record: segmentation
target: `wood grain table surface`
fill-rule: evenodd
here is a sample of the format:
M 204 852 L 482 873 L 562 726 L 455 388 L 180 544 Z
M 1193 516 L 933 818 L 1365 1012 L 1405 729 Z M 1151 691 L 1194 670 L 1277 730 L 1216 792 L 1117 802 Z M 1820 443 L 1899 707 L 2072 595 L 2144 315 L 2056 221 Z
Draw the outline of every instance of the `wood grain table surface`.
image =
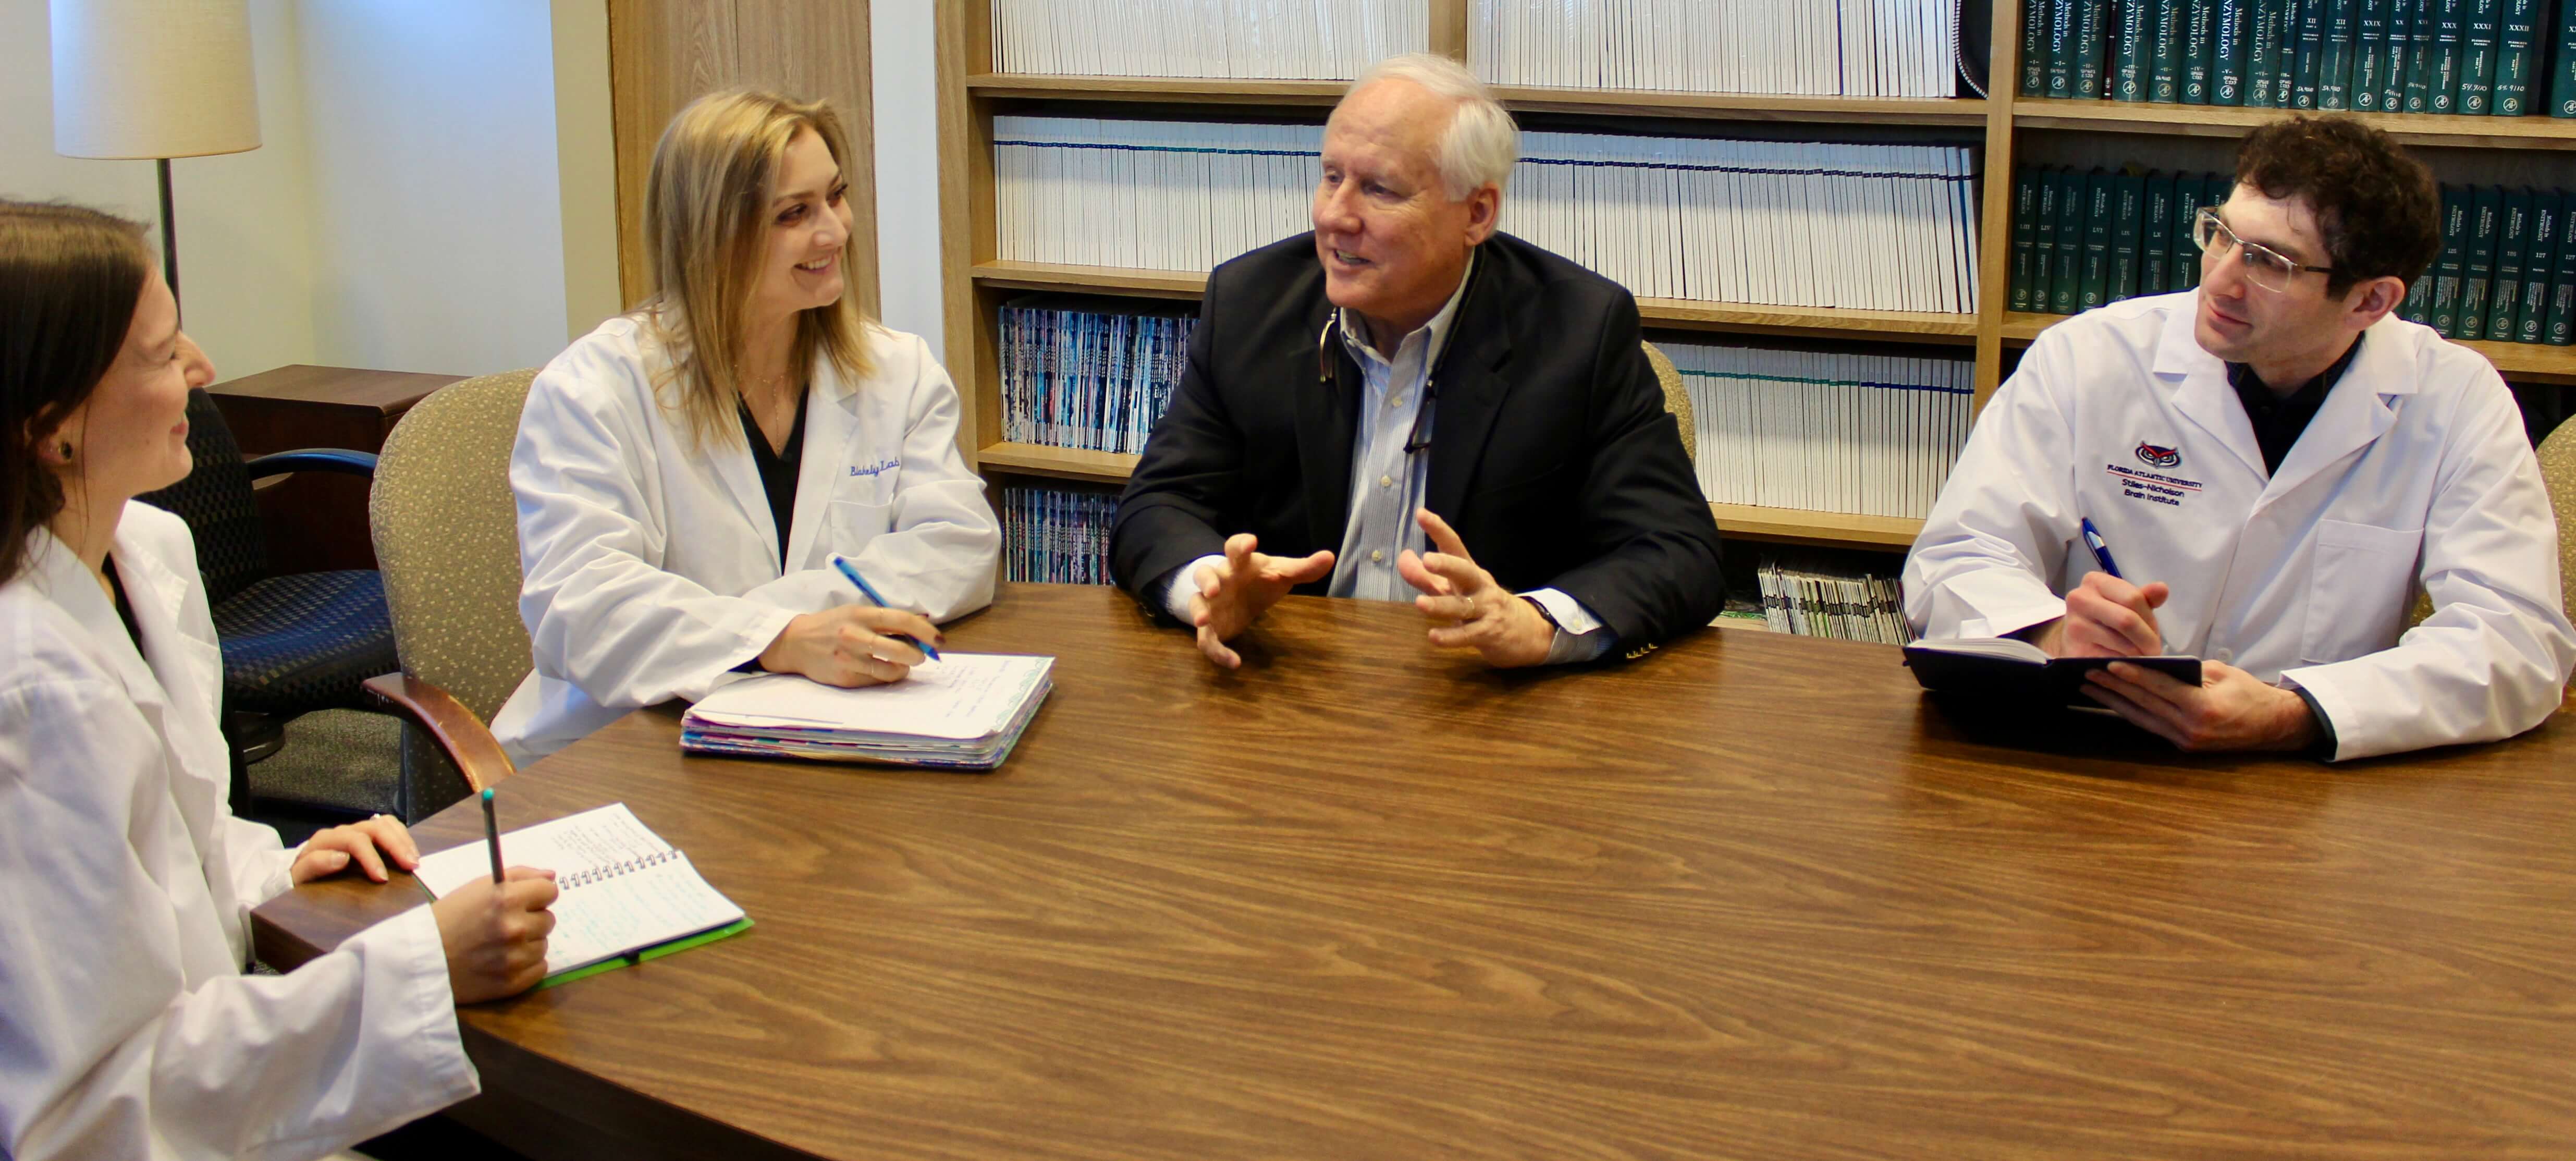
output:
M 2531 1158 L 2576 1156 L 2576 722 L 2565 716 L 2510 742 L 2341 766 L 2283 759 L 2183 757 L 2127 732 L 2053 729 L 2014 747 L 1927 706 L 1893 648 L 1712 629 L 1611 669 L 1499 674 L 1426 646 L 1409 607 L 1292 597 L 1251 636 L 1240 673 L 1222 674 L 1108 588 L 1009 585 L 992 609 L 949 628 L 953 649 L 1055 654 L 1055 692 L 1006 766 L 990 776 L 681 757 L 672 710 L 637 713 L 502 786 L 505 829 L 622 799 L 758 922 L 745 936 L 463 1014 L 487 1092 L 457 1115 L 539 1157 L 692 1155 L 935 1158 Z M 259 909 L 262 955 L 290 964 L 423 897 L 401 882 L 306 886 Z M 481 833 L 469 803 L 419 828 L 429 850 Z

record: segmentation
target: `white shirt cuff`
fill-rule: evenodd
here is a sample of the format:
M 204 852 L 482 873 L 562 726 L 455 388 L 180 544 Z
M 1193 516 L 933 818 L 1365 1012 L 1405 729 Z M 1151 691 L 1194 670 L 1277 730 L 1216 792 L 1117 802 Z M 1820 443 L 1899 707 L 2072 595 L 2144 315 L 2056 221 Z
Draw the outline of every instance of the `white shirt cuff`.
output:
M 1228 559 L 1222 554 L 1212 554 L 1195 559 L 1175 570 L 1164 599 L 1164 608 L 1175 619 L 1186 625 L 1191 623 L 1190 601 L 1200 590 L 1195 574 L 1202 565 L 1212 565 L 1222 568 Z
M 1553 588 L 1544 588 L 1521 594 L 1541 605 L 1556 620 L 1557 628 L 1546 664 L 1553 665 L 1595 660 L 1612 649 L 1616 643 L 1615 635 L 1588 609 L 1568 594 Z

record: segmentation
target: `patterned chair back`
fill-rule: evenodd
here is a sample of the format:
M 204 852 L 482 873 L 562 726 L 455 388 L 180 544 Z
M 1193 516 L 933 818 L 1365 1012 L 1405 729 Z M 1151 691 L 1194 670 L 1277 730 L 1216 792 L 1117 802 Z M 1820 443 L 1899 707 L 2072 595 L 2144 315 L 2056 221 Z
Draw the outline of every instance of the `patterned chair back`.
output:
M 381 452 L 370 503 L 370 520 L 403 672 L 440 686 L 487 723 L 533 666 L 531 644 L 517 607 L 522 575 L 508 468 L 520 417 L 535 369 L 472 378 L 440 389 L 413 406 L 389 435 Z M 464 796 L 464 784 L 431 741 L 406 725 L 403 760 L 425 814 Z
M 210 606 L 218 605 L 270 574 L 262 523 L 241 450 L 205 388 L 190 390 L 186 414 L 190 427 L 186 441 L 194 463 L 190 474 L 177 484 L 136 498 L 179 515 L 191 530 Z
M 2562 603 L 2571 622 L 2576 622 L 2576 417 L 2561 422 L 2538 447 L 2537 454 L 2546 489 L 2550 495 L 2559 533 Z
M 1662 389 L 1666 411 L 1675 417 L 1686 454 L 1695 463 L 1696 457 L 1695 420 L 1689 394 L 1677 369 L 1667 356 L 1649 341 L 1642 345 Z

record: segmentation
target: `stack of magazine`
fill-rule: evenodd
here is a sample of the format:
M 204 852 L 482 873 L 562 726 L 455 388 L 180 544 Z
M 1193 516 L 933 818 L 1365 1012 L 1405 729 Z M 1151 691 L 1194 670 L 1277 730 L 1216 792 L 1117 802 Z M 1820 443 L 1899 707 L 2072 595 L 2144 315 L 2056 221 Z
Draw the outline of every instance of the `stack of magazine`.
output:
M 966 770 L 991 770 L 1004 762 L 1049 692 L 1052 657 L 951 653 L 913 668 L 902 681 L 849 689 L 823 685 L 798 675 L 766 674 L 727 684 L 693 706 L 683 718 L 682 748 L 690 753 L 892 764 Z

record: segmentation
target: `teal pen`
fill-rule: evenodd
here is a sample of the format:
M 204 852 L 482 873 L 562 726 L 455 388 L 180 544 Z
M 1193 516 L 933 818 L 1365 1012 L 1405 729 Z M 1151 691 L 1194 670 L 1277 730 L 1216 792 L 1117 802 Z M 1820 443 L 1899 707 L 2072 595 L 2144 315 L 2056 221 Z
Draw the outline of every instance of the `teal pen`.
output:
M 889 604 L 844 557 L 836 554 L 832 558 L 833 565 L 873 604 L 882 608 L 891 608 Z M 940 655 L 930 643 L 916 639 L 907 634 L 887 634 L 911 643 L 921 650 L 929 660 L 936 661 L 940 659 Z
M 504 867 L 500 851 L 494 802 L 495 789 L 488 787 L 481 791 L 480 797 L 487 831 L 487 844 L 491 860 L 494 884 L 498 885 L 504 882 Z

